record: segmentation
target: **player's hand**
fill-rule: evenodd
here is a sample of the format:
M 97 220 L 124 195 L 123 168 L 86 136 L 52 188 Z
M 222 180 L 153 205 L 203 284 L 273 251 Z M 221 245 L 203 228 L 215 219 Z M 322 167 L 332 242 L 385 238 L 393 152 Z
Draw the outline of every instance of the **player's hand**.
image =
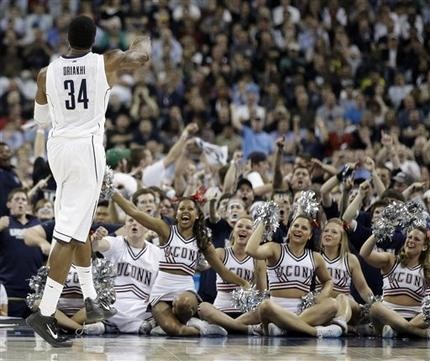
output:
M 152 48 L 151 37 L 147 35 L 143 35 L 145 36 L 138 36 L 135 38 L 130 46 L 130 48 L 135 48 L 135 50 L 139 51 L 147 55 L 149 59 L 151 58 Z
M 151 58 L 152 48 L 152 44 L 151 37 L 147 35 L 144 35 L 142 39 L 142 50 L 147 54 L 149 58 Z

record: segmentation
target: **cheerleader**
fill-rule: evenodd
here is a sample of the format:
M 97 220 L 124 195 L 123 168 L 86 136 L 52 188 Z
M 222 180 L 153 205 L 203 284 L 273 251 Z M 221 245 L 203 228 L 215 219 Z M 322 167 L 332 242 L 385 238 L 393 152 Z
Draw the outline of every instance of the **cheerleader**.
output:
M 193 317 L 197 312 L 199 301 L 195 288 L 193 278 L 198 263 L 199 253 L 203 253 L 208 262 L 225 282 L 236 284 L 240 286 L 248 287 L 250 285 L 246 281 L 227 269 L 219 258 L 209 239 L 206 228 L 204 216 L 197 202 L 191 198 L 184 198 L 179 202 L 177 211 L 175 216 L 177 224 L 170 226 L 161 219 L 152 217 L 141 211 L 131 202 L 124 198 L 116 191 L 112 199 L 128 214 L 135 219 L 145 227 L 159 234 L 160 246 L 162 252 L 159 273 L 151 292 L 150 301 L 154 318 L 164 332 L 172 336 L 192 336 L 213 334 L 226 335 L 226 331 L 219 326 L 213 325 Z
M 232 231 L 230 243 L 232 247 L 220 248 L 215 249 L 219 258 L 227 268 L 250 283 L 255 283 L 258 290 L 265 290 L 267 286 L 265 261 L 259 260 L 255 260 L 250 256 L 245 253 L 245 248 L 253 230 L 251 217 L 246 216 L 239 218 Z M 237 285 L 226 282 L 217 274 L 217 295 L 213 305 L 206 302 L 200 304 L 199 309 L 199 314 L 201 318 L 211 323 L 220 325 L 228 330 L 237 333 L 246 333 L 254 334 L 254 328 L 247 325 L 260 323 L 258 312 L 250 312 L 245 314 L 233 304 L 232 291 L 236 289 Z
M 410 335 L 429 339 L 427 326 L 422 322 L 421 305 L 422 300 L 426 293 L 430 278 L 430 265 L 428 261 L 429 247 L 429 240 L 426 228 L 416 227 L 408 231 L 406 240 L 398 256 L 388 252 L 379 252 L 375 249 L 376 239 L 374 235 L 370 236 L 361 248 L 360 255 L 372 266 L 380 269 L 383 277 L 383 301 L 374 303 L 370 309 L 370 315 L 375 321 L 375 325 L 385 338 L 391 338 L 397 334 Z
M 286 334 L 287 330 L 298 332 L 317 337 L 339 337 L 342 333 L 342 328 L 337 325 L 321 326 L 330 322 L 336 316 L 338 309 L 337 301 L 329 297 L 333 289 L 332 280 L 321 255 L 309 248 L 313 235 L 312 220 L 306 216 L 300 214 L 293 221 L 288 231 L 287 244 L 280 244 L 272 242 L 261 244 L 265 225 L 260 223 L 250 238 L 246 247 L 246 253 L 259 260 L 266 260 L 269 287 L 271 298 L 262 302 L 258 309 L 266 332 L 272 336 L 280 336 Z M 321 290 L 317 298 L 317 303 L 304 311 L 300 311 L 301 298 L 310 292 L 314 273 L 321 282 Z
M 346 232 L 343 227 L 343 223 L 340 219 L 334 218 L 328 221 L 323 230 L 321 236 L 321 240 L 322 256 L 333 282 L 333 292 L 329 295 L 337 300 L 339 307 L 339 313 L 345 317 L 340 319 L 339 322 L 345 321 L 355 325 L 359 322 L 362 308 L 353 298 L 350 292 L 352 282 L 362 299 L 369 302 L 373 294 L 364 277 L 358 258 L 349 252 L 348 237 Z M 317 291 L 321 286 L 317 279 Z

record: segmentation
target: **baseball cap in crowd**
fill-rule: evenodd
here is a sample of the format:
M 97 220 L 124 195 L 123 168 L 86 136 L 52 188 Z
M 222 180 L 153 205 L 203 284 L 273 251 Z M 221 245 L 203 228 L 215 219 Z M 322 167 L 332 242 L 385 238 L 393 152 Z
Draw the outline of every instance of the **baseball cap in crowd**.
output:
M 248 179 L 244 178 L 240 178 L 238 182 L 236 190 L 238 189 L 243 185 L 248 185 L 252 190 L 252 184 Z
M 249 93 L 252 93 L 258 96 L 259 96 L 259 92 L 260 93 L 258 85 L 257 85 L 254 83 L 248 83 L 246 86 L 245 91 Z
M 254 151 L 248 155 L 248 158 L 251 162 L 251 164 L 257 164 L 259 163 L 267 160 L 267 157 L 265 153 L 264 152 Z
M 409 186 L 410 185 L 414 182 L 414 178 L 409 174 L 404 172 L 399 172 L 391 179 L 394 181 L 400 183 L 405 184 Z
M 122 159 L 126 159 L 129 160 L 130 158 L 130 149 L 118 148 L 111 148 L 106 151 L 106 164 L 112 168 L 116 168 L 118 164 Z

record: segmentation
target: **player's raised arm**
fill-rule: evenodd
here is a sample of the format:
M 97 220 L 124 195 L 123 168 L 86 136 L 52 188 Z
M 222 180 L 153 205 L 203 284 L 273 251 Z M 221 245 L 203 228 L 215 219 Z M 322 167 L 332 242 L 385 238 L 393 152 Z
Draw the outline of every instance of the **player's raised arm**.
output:
M 124 51 L 117 49 L 109 51 L 104 54 L 105 65 L 105 69 L 107 74 L 112 74 L 118 71 L 127 70 L 133 70 L 138 68 L 142 66 L 151 59 L 151 38 L 148 36 L 138 36 L 131 44 L 128 50 Z

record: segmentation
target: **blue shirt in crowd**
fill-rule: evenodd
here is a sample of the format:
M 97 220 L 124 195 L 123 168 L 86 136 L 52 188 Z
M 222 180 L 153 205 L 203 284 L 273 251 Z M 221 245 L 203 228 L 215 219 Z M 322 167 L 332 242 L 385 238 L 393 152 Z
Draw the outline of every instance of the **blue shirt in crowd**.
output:
M 257 133 L 249 127 L 244 126 L 242 131 L 243 135 L 242 145 L 243 153 L 245 159 L 253 152 L 257 151 L 265 153 L 267 156 L 273 152 L 273 140 L 270 134 L 266 132 L 262 131 Z

